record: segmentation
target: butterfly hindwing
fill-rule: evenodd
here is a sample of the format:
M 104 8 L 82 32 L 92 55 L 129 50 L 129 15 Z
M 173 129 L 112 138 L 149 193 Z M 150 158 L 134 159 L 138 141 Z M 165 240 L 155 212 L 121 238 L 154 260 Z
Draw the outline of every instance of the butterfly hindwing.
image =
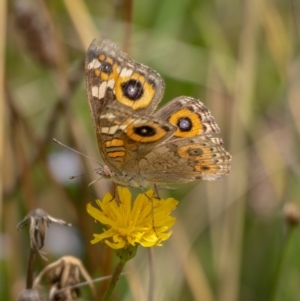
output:
M 166 120 L 173 125 L 177 127 L 177 130 L 174 134 L 173 139 L 180 138 L 194 137 L 199 136 L 208 135 L 220 132 L 219 128 L 209 110 L 197 99 L 185 96 L 180 96 L 170 101 L 160 109 L 154 114 L 155 116 Z
M 222 145 L 222 140 L 219 138 L 196 137 L 192 138 L 182 138 L 169 141 L 157 146 L 139 162 L 139 168 L 142 172 L 142 175 L 147 181 L 154 177 L 156 178 L 156 182 L 169 183 L 176 183 L 187 182 L 199 179 L 210 180 L 216 180 L 229 173 L 231 157 L 229 153 L 225 151 Z

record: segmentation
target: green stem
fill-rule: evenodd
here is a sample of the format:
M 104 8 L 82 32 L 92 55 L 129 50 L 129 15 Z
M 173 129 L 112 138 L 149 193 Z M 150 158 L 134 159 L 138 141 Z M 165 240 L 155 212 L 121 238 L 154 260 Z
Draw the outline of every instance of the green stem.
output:
M 116 267 L 108 287 L 102 299 L 102 301 L 108 301 L 118 281 L 122 271 L 126 263 L 136 255 L 137 248 L 137 244 L 136 246 L 128 246 L 127 248 L 121 249 L 117 251 L 117 255 L 120 259 L 120 261 Z
M 283 267 L 285 257 L 286 257 L 287 252 L 290 239 L 292 237 L 293 229 L 296 227 L 290 226 L 288 227 L 288 231 L 284 239 L 282 248 L 281 249 L 277 263 L 276 269 L 275 271 L 274 280 L 271 293 L 271 297 L 270 299 L 271 301 L 275 301 L 276 299 L 276 295 L 278 288 L 280 278 Z
M 110 282 L 108 287 L 102 299 L 102 301 L 108 301 L 115 287 L 117 282 L 118 282 L 120 275 L 126 263 L 126 261 L 124 261 L 120 260 L 119 264 L 116 267 Z

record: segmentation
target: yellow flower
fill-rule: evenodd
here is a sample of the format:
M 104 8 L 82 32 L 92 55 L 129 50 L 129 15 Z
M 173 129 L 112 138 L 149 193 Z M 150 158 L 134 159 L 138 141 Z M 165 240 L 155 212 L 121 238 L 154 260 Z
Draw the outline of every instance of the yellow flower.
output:
M 162 246 L 161 242 L 168 239 L 171 235 L 170 229 L 177 220 L 169 214 L 177 207 L 178 201 L 170 197 L 166 200 L 155 198 L 153 190 L 149 190 L 144 194 L 139 194 L 132 204 L 130 190 L 124 187 L 118 187 L 118 203 L 108 192 L 104 197 L 102 201 L 96 200 L 97 204 L 100 209 L 94 207 L 90 204 L 87 205 L 87 212 L 96 220 L 105 225 L 105 231 L 101 234 L 94 234 L 94 239 L 90 242 L 93 244 L 102 241 L 110 247 L 115 249 L 126 248 L 131 245 L 134 246 L 140 243 L 143 247 Z

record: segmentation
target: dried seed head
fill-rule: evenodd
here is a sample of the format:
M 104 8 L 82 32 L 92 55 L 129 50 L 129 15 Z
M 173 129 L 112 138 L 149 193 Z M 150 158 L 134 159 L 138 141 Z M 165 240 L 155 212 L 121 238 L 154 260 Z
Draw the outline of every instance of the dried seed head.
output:
M 31 249 L 39 253 L 41 257 L 45 260 L 47 260 L 40 251 L 44 245 L 45 235 L 46 235 L 47 227 L 52 223 L 57 223 L 63 225 L 70 226 L 72 225 L 62 220 L 54 218 L 47 214 L 43 209 L 37 208 L 29 213 L 17 226 L 17 230 L 21 230 L 25 225 L 30 224 L 30 241 Z
M 49 300 L 72 300 L 78 298 L 80 295 L 80 289 L 75 285 L 81 283 L 80 275 L 88 282 L 93 292 L 94 292 L 94 288 L 91 277 L 86 270 L 82 263 L 78 258 L 71 256 L 65 256 L 55 262 L 50 264 L 44 268 L 36 278 L 35 278 L 33 286 L 35 289 L 39 284 L 43 276 L 47 275 L 50 282 L 51 286 L 49 290 Z

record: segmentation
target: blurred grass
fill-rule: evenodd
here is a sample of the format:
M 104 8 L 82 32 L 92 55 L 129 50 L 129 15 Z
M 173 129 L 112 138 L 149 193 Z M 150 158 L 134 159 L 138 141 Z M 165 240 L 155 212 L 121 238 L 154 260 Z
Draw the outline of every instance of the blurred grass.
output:
M 56 253 L 48 246 L 49 259 L 70 254 L 80 256 L 93 277 L 110 274 L 114 263 L 113 253 L 101 246 L 91 246 L 89 242 L 96 227 L 85 212 L 85 204 L 111 189 L 111 184 L 103 180 L 88 188 L 88 182 L 98 177 L 94 174 L 80 178 L 75 183 L 66 179 L 62 183 L 49 168 L 49 155 L 65 152 L 51 141 L 53 137 L 100 161 L 89 113 L 85 91 L 83 62 L 86 49 L 94 36 L 106 37 L 127 48 L 125 38 L 129 40 L 129 51 L 133 58 L 159 71 L 166 81 L 165 102 L 179 95 L 189 95 L 200 99 L 208 106 L 220 127 L 225 146 L 233 156 L 231 172 L 224 180 L 210 183 L 197 182 L 178 186 L 176 191 L 163 191 L 162 194 L 171 194 L 182 202 L 176 212 L 178 220 L 173 236 L 162 248 L 155 249 L 155 300 L 247 301 L 272 300 L 295 301 L 300 294 L 299 229 L 295 228 L 286 244 L 285 240 L 290 230 L 282 210 L 283 204 L 292 202 L 300 206 L 299 170 L 300 97 L 299 18 L 300 8 L 297 1 L 254 0 L 196 1 L 133 1 L 132 27 L 125 26 L 127 1 L 80 1 L 45 2 L 41 0 L 34 2 L 40 9 L 40 32 L 26 36 L 26 28 L 15 25 L 21 20 L 14 8 L 15 1 L 0 9 L 1 15 L 7 17 L 7 32 L 1 31 L 1 45 L 6 46 L 6 53 L 1 54 L 1 61 L 5 62 L 4 85 L 5 98 L 3 115 L 4 131 L 2 182 L 4 192 L 1 231 L 0 300 L 14 300 L 24 286 L 27 256 L 25 234 L 16 232 L 16 225 L 28 211 L 40 206 L 50 214 L 73 223 L 78 243 L 65 254 Z M 135 259 L 129 262 L 127 280 L 122 278 L 115 294 L 115 300 L 146 300 L 148 285 L 148 259 L 146 251 L 141 249 Z M 80 158 L 79 168 L 84 172 L 98 167 L 94 162 Z M 42 43 L 45 48 L 30 49 L 26 43 L 33 45 L 39 33 L 45 38 Z M 43 30 L 42 24 L 49 24 L 48 31 Z M 98 284 L 100 295 L 104 287 Z M 280 254 L 284 255 L 278 268 Z

